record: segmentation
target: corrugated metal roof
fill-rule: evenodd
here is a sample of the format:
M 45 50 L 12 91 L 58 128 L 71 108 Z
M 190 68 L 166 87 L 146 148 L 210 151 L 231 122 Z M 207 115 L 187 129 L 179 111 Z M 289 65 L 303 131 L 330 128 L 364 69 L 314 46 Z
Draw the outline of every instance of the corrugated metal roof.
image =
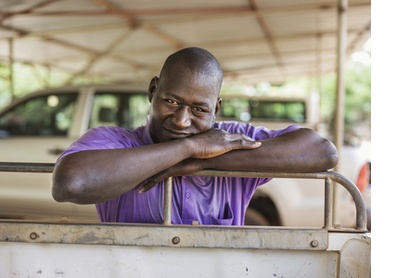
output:
M 0 59 L 8 62 L 9 48 L 8 39 L 13 39 L 15 61 L 39 64 L 69 72 L 72 80 L 77 76 L 98 74 L 116 81 L 135 82 L 147 82 L 152 76 L 157 75 L 166 57 L 177 49 L 188 46 L 199 46 L 208 49 L 218 58 L 225 73 L 225 80 L 249 83 L 257 83 L 263 81 L 278 83 L 295 76 L 314 76 L 335 70 L 336 64 L 337 10 L 338 2 L 334 0 L 196 0 L 189 1 L 177 0 L 168 1 L 158 0 L 147 1 L 143 0 L 3 0 L 0 4 Z M 349 0 L 347 15 L 348 26 L 347 39 L 348 54 L 360 49 L 364 42 L 370 37 L 371 13 L 371 0 Z

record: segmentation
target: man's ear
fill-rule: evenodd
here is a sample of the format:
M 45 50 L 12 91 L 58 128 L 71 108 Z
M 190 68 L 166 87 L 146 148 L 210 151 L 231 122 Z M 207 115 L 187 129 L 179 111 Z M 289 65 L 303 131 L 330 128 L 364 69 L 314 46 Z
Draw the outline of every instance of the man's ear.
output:
M 222 102 L 222 98 L 218 98 L 215 108 L 214 116 L 215 118 L 218 113 L 220 109 Z
M 151 103 L 153 96 L 154 92 L 156 91 L 157 87 L 158 80 L 159 80 L 157 76 L 154 76 L 151 80 L 148 87 L 148 99 L 150 103 Z

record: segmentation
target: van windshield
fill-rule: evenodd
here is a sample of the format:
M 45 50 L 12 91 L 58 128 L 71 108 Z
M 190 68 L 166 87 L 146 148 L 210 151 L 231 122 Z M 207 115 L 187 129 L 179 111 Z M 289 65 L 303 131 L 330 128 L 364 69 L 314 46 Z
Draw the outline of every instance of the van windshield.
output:
M 58 135 L 63 136 L 67 135 L 69 129 L 71 124 L 77 98 L 77 92 L 66 92 L 66 93 L 54 95 L 42 95 L 33 97 L 13 107 L 9 110 L 0 115 L 0 137 L 15 136 L 51 136 Z

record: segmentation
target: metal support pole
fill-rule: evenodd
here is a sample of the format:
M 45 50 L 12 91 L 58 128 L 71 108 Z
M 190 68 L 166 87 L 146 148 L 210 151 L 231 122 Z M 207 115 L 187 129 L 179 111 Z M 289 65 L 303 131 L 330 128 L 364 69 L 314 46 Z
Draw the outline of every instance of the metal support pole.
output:
M 325 194 L 324 213 L 324 229 L 329 230 L 333 228 L 333 184 L 331 179 L 327 178 L 325 178 Z
M 338 23 L 337 46 L 337 60 L 336 64 L 337 68 L 336 89 L 336 102 L 335 125 L 335 143 L 339 152 L 342 146 L 344 134 L 344 115 L 345 93 L 345 79 L 344 70 L 346 59 L 346 48 L 347 26 L 347 0 L 340 0 L 338 8 Z
M 340 156 L 343 143 L 344 139 L 344 117 L 345 95 L 345 78 L 344 71 L 346 60 L 347 31 L 347 18 L 348 0 L 338 0 L 338 14 L 337 53 L 337 67 L 336 90 L 336 102 L 335 125 L 335 144 L 337 148 L 339 155 Z M 340 208 L 339 199 L 335 196 L 339 194 L 337 193 L 339 186 L 335 186 L 334 193 L 334 202 L 335 204 L 334 215 L 333 215 L 335 223 L 338 223 L 338 211 L 336 211 Z M 335 167 L 335 171 L 339 172 L 341 171 L 340 167 L 341 167 L 340 163 Z
M 170 178 L 165 179 L 164 184 L 164 219 L 163 224 L 166 225 L 170 225 L 171 223 L 172 200 L 172 185 L 173 177 L 168 177 Z

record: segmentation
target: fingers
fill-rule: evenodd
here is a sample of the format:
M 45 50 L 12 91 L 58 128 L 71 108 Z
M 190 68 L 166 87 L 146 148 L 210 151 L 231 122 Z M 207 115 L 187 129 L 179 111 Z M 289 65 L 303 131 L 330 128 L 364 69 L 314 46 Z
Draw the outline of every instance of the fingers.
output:
M 142 193 L 144 193 L 148 191 L 156 185 L 157 183 L 155 184 L 148 184 L 144 185 L 140 191 L 139 190 L 140 195 Z
M 197 136 L 196 143 L 192 145 L 197 149 L 194 151 L 195 155 L 191 158 L 183 161 L 151 177 L 133 188 L 134 190 L 138 190 L 141 186 L 139 193 L 143 193 L 148 191 L 169 176 L 180 176 L 192 174 L 202 170 L 202 164 L 205 159 L 211 158 L 222 155 L 233 150 L 255 149 L 260 147 L 262 143 L 251 138 L 243 134 L 238 133 L 236 134 L 230 134 L 225 131 L 215 129 L 206 134 L 196 135 L 192 137 Z
M 147 182 L 143 183 L 143 187 L 140 189 L 139 193 L 143 193 L 148 191 L 155 186 L 165 178 L 158 176 L 160 175 L 156 175 L 156 176 L 151 177 Z
M 149 179 L 138 184 L 131 189 L 136 190 L 138 190 L 140 187 L 139 193 L 141 193 L 145 192 L 149 190 L 153 187 L 159 182 L 162 180 L 160 178 L 156 178 L 156 176 L 154 176 L 150 178 Z
M 241 134 L 234 134 L 232 144 L 233 142 L 233 149 L 254 149 L 259 147 L 263 144 L 259 141 L 256 141 L 253 139 L 245 135 Z
M 140 188 L 144 183 L 145 182 L 142 182 L 138 184 L 131 189 L 136 190 Z
M 242 143 L 242 147 L 243 145 L 247 150 L 247 148 L 251 149 L 254 149 L 259 148 L 262 144 L 262 143 L 258 141 L 252 142 L 245 141 Z

